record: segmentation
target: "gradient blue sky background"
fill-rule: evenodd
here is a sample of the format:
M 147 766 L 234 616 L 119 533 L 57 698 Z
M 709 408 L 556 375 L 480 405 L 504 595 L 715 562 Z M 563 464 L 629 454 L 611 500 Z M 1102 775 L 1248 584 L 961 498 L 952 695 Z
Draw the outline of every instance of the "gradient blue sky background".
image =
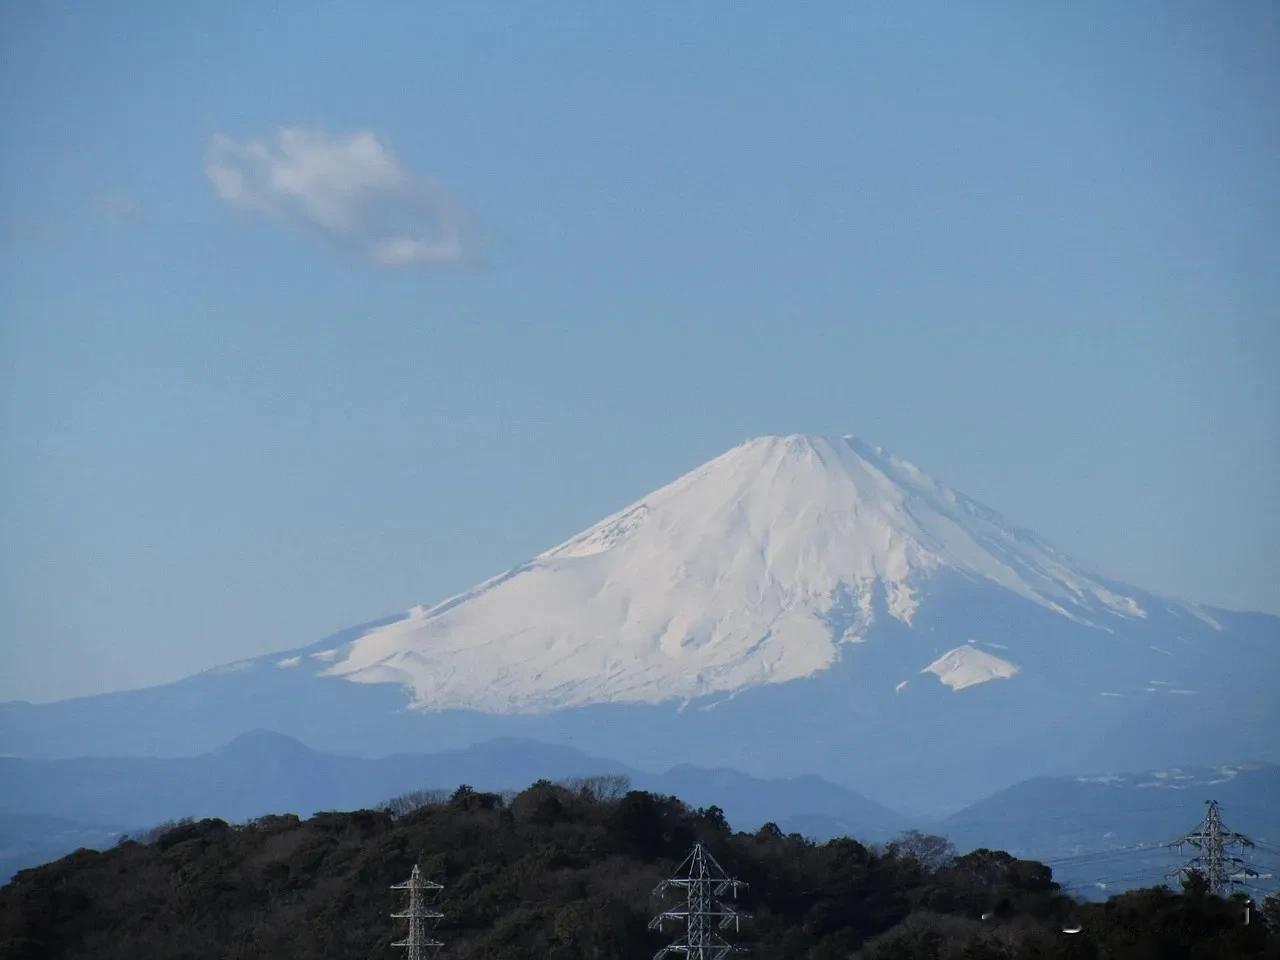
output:
M 248 655 L 298 645 L 359 621 L 448 595 L 530 556 L 728 447 L 762 432 L 854 433 L 890 448 L 1109 574 L 1190 600 L 1280 613 L 1280 7 L 1271 2 L 1162 3 L 766 4 L 7 4 L 0 8 L 0 357 L 0 698 L 46 699 L 157 682 Z M 457 261 L 387 268 L 362 246 L 387 212 L 355 204 L 359 222 L 324 226 L 275 195 L 236 205 L 205 174 L 215 144 L 267 151 L 285 128 L 332 146 L 365 131 L 414 179 L 424 213 L 461 245 Z M 325 181 L 341 197 L 340 154 Z

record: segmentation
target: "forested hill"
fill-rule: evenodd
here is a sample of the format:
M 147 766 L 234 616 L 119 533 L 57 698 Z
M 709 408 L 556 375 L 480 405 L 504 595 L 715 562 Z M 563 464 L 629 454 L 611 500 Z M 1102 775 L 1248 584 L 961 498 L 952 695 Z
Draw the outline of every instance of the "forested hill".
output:
M 942 844 L 915 834 L 879 850 L 846 838 L 817 845 L 767 825 L 754 834 L 732 834 L 717 807 L 694 811 L 676 800 L 635 791 L 618 796 L 589 783 L 576 789 L 541 782 L 508 799 L 461 787 L 451 798 L 379 811 L 267 817 L 236 827 L 215 819 L 179 825 L 145 842 L 126 841 L 106 852 L 80 851 L 52 864 L 22 872 L 0 892 L 0 959 L 75 958 L 102 960 L 245 958 L 349 960 L 396 957 L 389 943 L 403 934 L 388 915 L 402 904 L 388 887 L 407 878 L 414 863 L 446 887 L 440 936 L 447 944 L 441 957 L 559 960 L 644 960 L 666 942 L 646 926 L 657 907 L 650 893 L 700 838 L 730 872 L 750 884 L 740 905 L 753 916 L 735 938 L 759 960 L 1066 958 L 1280 958 L 1280 942 L 1256 911 L 1246 927 L 1241 904 L 1193 892 L 1137 891 L 1101 904 L 1080 904 L 1060 892 L 1046 866 L 984 849 L 956 857 Z

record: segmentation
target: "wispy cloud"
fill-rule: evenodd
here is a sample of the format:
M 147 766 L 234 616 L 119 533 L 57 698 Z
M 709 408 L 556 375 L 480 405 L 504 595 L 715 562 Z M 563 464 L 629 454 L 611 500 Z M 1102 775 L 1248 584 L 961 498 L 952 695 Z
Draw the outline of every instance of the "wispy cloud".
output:
M 141 207 L 136 197 L 122 191 L 110 191 L 96 194 L 93 201 L 93 207 L 97 214 L 104 219 L 116 224 L 126 223 L 137 219 L 141 212 Z
M 321 235 L 383 267 L 437 266 L 458 263 L 467 256 L 463 212 L 431 178 L 408 171 L 387 144 L 368 131 L 339 135 L 288 127 L 265 139 L 240 140 L 218 133 L 209 141 L 203 169 L 219 199 L 235 209 L 264 216 Z

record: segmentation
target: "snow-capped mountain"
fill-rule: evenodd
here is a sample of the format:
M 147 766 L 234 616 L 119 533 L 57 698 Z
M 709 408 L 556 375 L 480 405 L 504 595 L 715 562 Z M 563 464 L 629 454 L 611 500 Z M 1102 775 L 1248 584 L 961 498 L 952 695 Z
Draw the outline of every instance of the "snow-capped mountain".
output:
M 326 673 L 359 682 L 399 684 L 413 691 L 414 706 L 427 709 L 469 708 L 493 712 L 537 712 L 587 704 L 686 700 L 806 677 L 830 668 L 848 645 L 866 642 L 880 614 L 911 626 L 927 584 L 943 570 L 988 582 L 1080 624 L 1108 631 L 1116 621 L 1146 617 L 1142 604 L 1073 565 L 1036 536 L 1009 526 L 997 514 L 927 477 L 911 464 L 852 438 L 763 437 L 733 449 L 521 566 L 434 606 L 414 608 L 404 620 L 371 631 L 344 648 L 312 655 L 333 660 Z M 956 689 L 1017 674 L 1018 667 L 990 653 L 960 647 L 921 667 Z M 884 598 L 883 614 L 875 610 L 877 595 Z
M 464 746 L 497 736 L 533 737 L 653 770 L 684 762 L 772 777 L 817 773 L 910 812 L 952 809 L 1029 776 L 1280 758 L 1280 618 L 1212 609 L 1159 596 L 1100 576 L 908 463 L 854 438 L 764 437 L 734 448 L 559 545 L 463 594 L 296 649 L 228 665 L 167 686 L 45 705 L 0 704 L 0 753 L 34 756 L 197 754 L 253 728 L 277 730 L 324 750 L 372 755 Z

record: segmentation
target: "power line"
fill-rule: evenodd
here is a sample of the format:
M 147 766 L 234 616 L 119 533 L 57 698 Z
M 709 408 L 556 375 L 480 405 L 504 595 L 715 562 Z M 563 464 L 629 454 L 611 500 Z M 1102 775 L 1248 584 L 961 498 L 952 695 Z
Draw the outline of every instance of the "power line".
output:
M 1139 844 L 1123 847 L 1089 852 L 1057 858 L 1046 859 L 1041 862 L 1047 866 L 1071 866 L 1105 860 L 1121 858 L 1147 853 L 1162 852 L 1167 849 L 1167 844 L 1162 842 L 1158 844 Z

